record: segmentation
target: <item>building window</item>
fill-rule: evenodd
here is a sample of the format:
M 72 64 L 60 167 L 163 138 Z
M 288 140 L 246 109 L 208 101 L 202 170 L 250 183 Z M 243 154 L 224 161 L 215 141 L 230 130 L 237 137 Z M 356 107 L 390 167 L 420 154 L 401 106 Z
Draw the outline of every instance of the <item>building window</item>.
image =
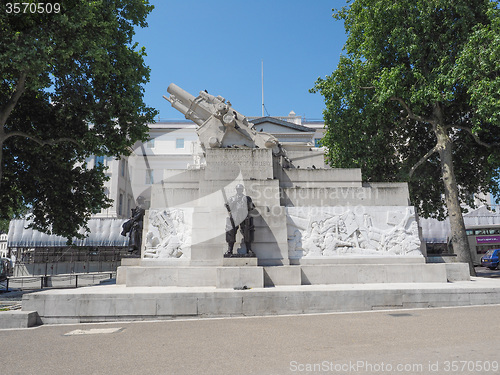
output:
M 321 143 L 319 142 L 321 142 L 321 138 L 315 138 L 314 141 L 314 146 L 317 147 L 322 147 Z
M 94 158 L 94 162 L 95 166 L 102 165 L 104 165 L 104 156 L 95 156 Z
M 126 168 L 127 164 L 126 160 L 122 159 L 120 161 L 120 173 L 122 177 L 125 177 Z
M 146 172 L 146 176 L 145 183 L 148 185 L 154 184 L 154 170 L 150 169 L 147 169 Z
M 155 147 L 155 138 L 152 138 L 147 141 L 146 146 L 147 148 L 151 149 Z
M 176 141 L 176 148 L 179 149 L 183 149 L 184 147 L 184 138 L 177 138 Z

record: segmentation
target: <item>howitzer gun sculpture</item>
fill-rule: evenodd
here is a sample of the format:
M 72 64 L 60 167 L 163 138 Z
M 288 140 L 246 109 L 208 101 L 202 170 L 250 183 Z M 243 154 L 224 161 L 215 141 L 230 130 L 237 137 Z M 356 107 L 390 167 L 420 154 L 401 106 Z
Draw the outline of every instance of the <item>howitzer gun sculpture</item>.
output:
M 254 129 L 254 125 L 248 121 L 246 117 L 232 108 L 231 103 L 220 96 L 216 97 L 207 93 L 206 91 L 201 91 L 198 97 L 195 97 L 173 83 L 166 89 L 170 93 L 170 97 L 162 96 L 176 109 L 185 115 L 185 118 L 194 122 L 200 127 L 196 130 L 203 149 L 212 148 L 232 147 L 251 148 L 271 148 L 274 154 L 281 153 L 281 148 L 279 142 L 274 136 L 264 132 L 258 132 Z

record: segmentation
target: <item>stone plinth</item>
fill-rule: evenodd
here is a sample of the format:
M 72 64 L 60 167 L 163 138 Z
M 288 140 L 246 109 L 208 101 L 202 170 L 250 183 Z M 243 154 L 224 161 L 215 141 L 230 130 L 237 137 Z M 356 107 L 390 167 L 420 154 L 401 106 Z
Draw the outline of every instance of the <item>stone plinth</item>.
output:
M 224 288 L 262 288 L 264 284 L 263 268 L 255 265 L 240 265 L 236 266 L 208 267 L 128 267 L 126 274 L 126 287 L 211 287 Z
M 37 311 L 30 311 L 12 310 L 10 311 L 0 311 L 0 329 L 28 328 L 41 324 Z
M 310 164 L 321 153 L 311 153 L 310 159 L 306 148 L 290 149 L 288 160 L 284 153 L 274 157 L 271 149 L 257 148 L 243 148 L 239 147 L 209 148 L 205 150 L 206 166 L 197 170 L 181 171 L 165 171 L 162 183 L 153 188 L 151 212 L 164 212 L 164 217 L 169 216 L 176 236 L 184 241 L 177 251 L 168 250 L 160 254 L 153 249 L 151 262 L 162 262 L 165 256 L 180 256 L 178 266 L 192 267 L 194 282 L 189 284 L 180 280 L 174 270 L 164 266 L 144 271 L 134 270 L 130 277 L 136 281 L 126 285 L 157 285 L 157 279 L 165 280 L 162 285 L 218 285 L 240 285 L 237 267 L 264 267 L 262 286 L 351 283 L 430 282 L 447 282 L 447 269 L 427 267 L 421 253 L 414 208 L 408 206 L 409 198 L 407 185 L 403 183 L 362 183 L 361 169 L 332 169 Z M 256 208 L 252 214 L 255 229 L 252 249 L 258 258 L 246 264 L 228 264 L 236 261 L 224 259 L 223 255 L 227 249 L 225 230 L 230 225 L 225 204 L 235 193 L 238 183 L 244 186 L 244 194 L 250 196 Z M 245 245 L 238 230 L 234 251 L 238 253 L 246 253 Z M 129 271 L 122 270 L 118 274 L 119 283 L 129 279 Z M 148 239 L 156 232 L 149 224 L 142 237 Z M 449 269 L 459 281 L 463 276 L 461 269 Z M 302 158 L 307 167 L 295 169 Z M 223 283 L 221 278 L 233 281 Z M 147 272 L 156 274 L 152 279 Z M 287 267 L 292 264 L 302 267 Z
M 337 284 L 354 284 L 377 283 L 447 283 L 447 273 L 444 265 L 410 264 L 342 264 L 340 265 L 304 265 L 300 266 L 302 274 L 302 285 Z
M 217 277 L 217 267 L 184 267 L 180 266 L 176 267 L 137 267 L 128 267 L 126 274 L 126 287 L 153 286 L 173 286 L 184 287 L 207 286 L 215 286 Z
M 448 282 L 465 281 L 470 281 L 470 274 L 469 267 L 467 263 L 445 263 L 447 278 Z
M 256 257 L 224 257 L 223 262 L 223 266 L 228 267 L 233 267 L 252 266 L 256 266 L 258 265 L 258 261 Z
M 302 278 L 301 267 L 297 266 L 269 266 L 264 268 L 264 285 L 267 287 L 281 286 L 288 285 L 302 285 Z
M 235 288 L 239 289 L 250 288 L 263 288 L 264 284 L 263 267 L 247 266 L 239 266 L 235 267 L 217 267 L 217 279 L 216 288 Z
M 215 267 L 211 266 L 187 266 L 181 262 L 176 265 L 172 263 L 152 262 L 145 262 L 138 266 L 119 267 L 121 283 L 129 287 L 144 286 L 170 286 L 185 287 L 208 286 L 230 288 L 247 286 L 252 288 L 294 285 L 325 285 L 348 284 L 399 283 L 443 283 L 470 280 L 467 264 L 460 263 L 448 264 L 426 264 L 415 258 L 406 260 L 394 258 L 387 258 L 381 263 L 376 263 L 376 259 L 370 258 L 359 258 L 354 263 L 354 258 L 340 260 L 335 263 L 313 263 L 291 266 L 257 266 L 257 258 L 247 258 L 224 258 L 223 262 L 224 266 Z M 248 269 L 240 274 L 236 269 Z M 247 270 L 253 267 L 256 271 Z M 249 280 L 254 280 L 251 284 Z
M 500 304 L 500 281 L 493 279 L 475 278 L 474 282 L 462 281 L 451 283 L 393 283 L 287 286 L 272 288 L 254 288 L 247 290 L 209 287 L 187 288 L 144 287 L 102 286 L 73 289 L 53 290 L 23 295 L 23 309 L 37 311 L 43 324 L 81 323 L 115 321 L 174 319 L 188 317 L 260 316 L 267 315 L 324 313 L 438 307 Z

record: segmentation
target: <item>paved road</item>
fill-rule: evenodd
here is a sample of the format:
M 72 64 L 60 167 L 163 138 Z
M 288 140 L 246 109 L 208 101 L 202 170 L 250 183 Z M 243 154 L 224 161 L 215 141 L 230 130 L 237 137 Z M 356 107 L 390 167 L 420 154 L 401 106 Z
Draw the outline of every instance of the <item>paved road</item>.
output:
M 28 329 L 0 331 L 1 350 L 0 374 L 194 374 L 344 374 L 500 374 L 500 305 L 490 306 L 386 311 L 299 316 L 213 319 L 176 321 L 42 326 Z M 86 334 L 66 335 L 77 330 Z M 105 330 L 111 328 L 118 329 L 112 333 Z
M 495 278 L 500 278 L 500 269 L 491 270 L 485 267 L 483 267 L 477 266 L 479 267 L 475 267 L 476 273 L 478 277 Z

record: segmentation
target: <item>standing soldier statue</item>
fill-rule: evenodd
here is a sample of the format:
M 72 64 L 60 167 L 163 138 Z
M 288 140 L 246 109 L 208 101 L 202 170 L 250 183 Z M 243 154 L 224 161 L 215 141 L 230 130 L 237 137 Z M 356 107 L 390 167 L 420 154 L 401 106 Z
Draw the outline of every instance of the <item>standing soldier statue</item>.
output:
M 241 183 L 236 186 L 236 194 L 228 199 L 225 206 L 229 214 L 226 224 L 226 241 L 228 244 L 228 249 L 225 256 L 229 257 L 233 255 L 233 248 L 236 241 L 236 235 L 239 226 L 246 246 L 247 254 L 245 255 L 254 257 L 255 255 L 251 248 L 251 244 L 254 239 L 254 231 L 253 218 L 250 214 L 255 207 L 250 197 L 243 194 L 244 187 Z
M 129 232 L 129 253 L 136 253 L 140 254 L 141 247 L 142 241 L 143 221 L 145 213 L 145 201 L 143 196 L 139 196 L 137 199 L 137 206 L 131 210 L 132 212 L 131 218 L 124 223 L 122 227 L 122 231 L 121 236 L 126 236 Z

